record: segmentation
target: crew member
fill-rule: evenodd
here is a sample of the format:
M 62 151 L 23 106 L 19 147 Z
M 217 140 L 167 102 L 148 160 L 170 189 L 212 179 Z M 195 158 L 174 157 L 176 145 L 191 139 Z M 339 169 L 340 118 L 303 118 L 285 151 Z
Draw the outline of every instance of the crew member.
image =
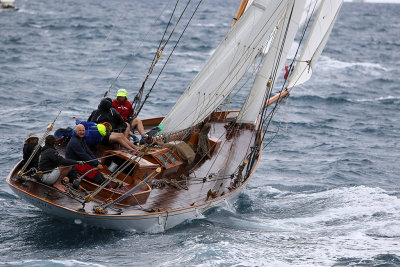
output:
M 26 139 L 24 142 L 23 151 L 23 165 L 27 162 L 34 150 L 38 143 L 39 137 L 35 132 L 29 132 Z M 30 170 L 32 168 L 38 168 L 39 162 L 39 157 L 41 152 L 41 148 L 39 148 L 35 155 L 32 159 L 28 166 L 27 165 L 26 170 Z
M 112 103 L 112 107 L 116 109 L 122 117 L 125 122 L 127 122 L 132 130 L 133 132 L 136 128 L 140 134 L 143 138 L 145 134 L 145 132 L 142 121 L 138 118 L 133 118 L 133 113 L 134 111 L 132 105 L 128 100 L 127 91 L 124 89 L 119 89 L 117 92 L 116 99 L 114 99 Z
M 81 174 L 81 175 L 94 168 L 101 170 L 103 169 L 103 167 L 89 148 L 86 142 L 85 137 L 85 127 L 81 124 L 77 124 L 75 132 L 68 143 L 66 150 L 66 158 L 71 159 L 78 161 L 85 161 L 86 163 L 82 165 L 75 165 L 77 172 Z M 104 176 L 102 175 L 100 171 L 96 170 L 87 174 L 86 177 L 91 180 L 98 184 L 102 184 L 105 180 Z
M 41 178 L 42 182 L 48 185 L 52 185 L 61 191 L 65 192 L 66 190 L 65 186 L 60 182 L 66 177 L 65 182 L 68 182 L 69 180 L 66 176 L 71 170 L 73 165 L 78 164 L 82 165 L 83 163 L 75 160 L 63 158 L 58 152 L 55 147 L 55 143 L 56 139 L 54 135 L 48 135 L 45 140 L 45 145 L 42 149 L 39 164 L 39 170 L 44 172 Z

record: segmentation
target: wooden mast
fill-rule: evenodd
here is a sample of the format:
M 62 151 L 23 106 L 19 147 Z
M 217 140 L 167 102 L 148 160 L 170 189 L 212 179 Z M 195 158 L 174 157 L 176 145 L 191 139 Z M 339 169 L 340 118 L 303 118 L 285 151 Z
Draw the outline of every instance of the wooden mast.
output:
M 272 104 L 278 100 L 283 98 L 289 95 L 289 91 L 287 89 L 269 99 L 266 103 L 264 107 L 265 108 Z
M 234 19 L 233 25 L 231 26 L 235 25 L 236 21 L 239 20 L 239 19 L 243 14 L 246 8 L 248 1 L 249 0 L 242 0 L 242 2 L 237 13 L 236 17 Z

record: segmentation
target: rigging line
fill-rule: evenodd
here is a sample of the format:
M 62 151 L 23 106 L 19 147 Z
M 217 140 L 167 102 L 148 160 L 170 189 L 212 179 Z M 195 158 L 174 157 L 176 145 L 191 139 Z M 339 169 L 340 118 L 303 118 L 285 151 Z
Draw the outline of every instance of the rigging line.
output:
M 208 153 L 204 154 L 198 161 L 189 171 L 189 172 L 193 171 L 194 173 L 194 170 L 207 155 L 211 150 L 212 149 L 210 145 L 210 147 L 208 151 L 207 151 Z M 222 135 L 223 136 L 227 133 L 223 132 L 217 140 L 218 140 L 218 141 L 222 139 Z M 226 140 L 219 146 L 222 148 L 227 140 Z M 218 156 L 218 154 L 219 154 L 221 150 L 219 150 L 217 155 L 216 156 Z M 231 125 L 230 127 L 232 127 Z
M 255 38 L 254 38 L 249 46 L 250 47 L 256 46 L 261 42 L 263 37 L 267 34 L 267 30 L 263 35 L 262 33 L 260 37 L 258 33 Z M 243 53 L 241 57 L 237 62 L 238 62 L 243 58 L 247 58 L 252 54 L 250 53 L 248 48 L 245 53 Z M 222 87 L 223 82 L 229 78 L 227 76 L 218 86 L 216 90 L 218 90 L 215 94 L 219 93 L 219 92 Z M 272 18 L 269 18 L 260 29 L 259 33 L 261 33 L 266 26 L 267 26 L 271 19 Z M 191 112 L 182 120 L 177 124 L 179 125 L 191 115 L 194 113 L 192 112 Z M 214 102 L 218 100 L 216 97 L 207 107 L 211 106 L 211 104 L 216 103 Z M 229 72 L 232 73 L 233 73 L 234 69 Z M 243 67 L 244 65 L 245 64 L 240 65 Z M 281 4 L 283 2 L 282 0 Z M 239 68 L 238 72 L 240 70 Z M 237 84 L 239 82 L 238 80 Z M 278 6 L 277 9 L 279 8 Z
M 169 35 L 168 39 L 166 41 L 163 45 L 161 49 L 162 50 L 164 50 L 165 47 L 169 41 L 176 29 L 176 28 L 178 25 L 185 12 L 191 1 L 192 0 L 189 0 L 181 14 L 177 21 L 178 22 L 176 22 L 174 27 Z M 196 12 L 196 11 L 197 10 L 193 11 Z
M 243 68 L 245 64 L 241 64 L 239 68 L 237 63 L 227 76 L 216 88 L 214 92 L 215 98 L 214 98 L 206 104 L 203 110 L 203 112 L 207 110 L 210 106 L 213 106 L 216 101 L 218 101 L 222 102 L 224 100 L 219 100 L 218 95 L 221 95 L 221 92 L 223 92 L 225 87 L 226 88 L 233 82 L 234 78 L 237 75 L 233 75 L 234 71 L 236 71 L 236 74 Z M 178 124 L 179 125 L 181 124 L 195 112 L 196 111 L 192 111 L 185 116 Z M 253 63 L 249 64 L 249 68 L 257 59 L 257 57 L 260 52 L 254 57 Z M 245 60 L 247 60 L 251 54 L 245 52 L 246 56 Z M 232 87 L 233 88 L 243 79 L 239 79 Z M 224 88 L 223 85 L 226 80 L 228 83 Z M 228 76 L 232 76 L 230 80 L 228 80 Z M 191 127 L 200 122 L 195 123 L 193 123 Z M 236 67 L 240 69 L 236 70 Z M 244 56 L 245 55 L 241 56 L 244 57 Z
M 294 8 L 294 4 L 293 2 L 290 15 L 288 19 L 288 23 L 286 25 L 285 30 L 283 36 L 279 35 L 279 40 L 282 40 L 279 51 L 280 52 L 276 53 L 274 62 L 276 62 L 272 73 L 270 78 L 271 82 L 271 87 L 267 90 L 268 94 L 264 96 L 264 103 L 262 107 L 261 116 L 261 122 L 263 121 L 263 114 L 265 114 L 264 110 L 268 108 L 268 107 L 269 106 L 265 107 L 267 102 L 271 95 L 272 89 L 274 85 L 278 71 L 279 65 L 282 55 L 284 46 L 285 46 L 286 39 L 289 28 L 290 23 L 293 13 Z M 261 128 L 263 124 L 263 123 L 260 123 L 257 131 L 261 133 Z M 285 14 L 282 19 L 283 19 L 283 24 L 286 20 Z M 281 94 L 283 90 L 281 90 L 279 94 Z M 261 137 L 263 138 L 266 136 L 264 135 Z M 257 140 L 256 138 L 255 143 Z
M 323 41 L 324 41 L 325 37 L 329 35 L 329 30 L 325 32 L 324 36 L 319 43 L 316 50 L 314 52 L 310 59 L 311 60 L 299 61 L 301 62 L 305 62 L 309 65 L 306 65 L 304 69 L 302 70 L 301 74 L 297 79 L 294 84 L 293 87 L 296 85 L 304 71 L 311 69 L 311 63 L 315 55 L 315 54 L 318 50 L 318 49 Z M 339 13 L 339 8 L 336 12 L 335 17 L 330 24 L 328 28 L 330 28 L 334 25 L 336 18 L 337 17 Z
M 262 138 L 264 139 L 266 134 L 267 134 L 267 130 L 272 120 L 272 119 L 278 110 L 283 100 L 281 99 L 279 99 L 275 104 L 274 108 L 271 111 L 267 118 L 269 118 L 268 122 L 267 123 L 267 124 L 264 129 Z M 274 133 L 277 134 L 277 133 L 278 132 Z
M 278 110 L 279 104 L 280 104 L 280 100 L 278 100 L 275 104 L 274 108 L 273 108 L 268 116 L 267 116 L 263 122 L 264 128 L 262 138 L 264 139 L 265 136 L 270 123 L 271 123 L 272 119 Z M 267 122 L 267 118 L 269 118 L 268 120 Z
M 264 113 L 264 118 L 262 122 L 263 128 L 263 130 L 260 129 L 260 134 L 262 133 L 261 137 L 263 141 L 264 140 L 266 135 L 268 131 L 268 128 L 274 116 L 278 109 L 277 107 L 278 103 L 281 100 L 278 100 L 274 107 L 266 117 Z M 270 119 L 267 121 L 268 117 Z
M 299 52 L 302 41 L 303 42 L 305 35 L 307 29 L 310 23 L 312 15 L 315 11 L 316 6 L 318 1 L 315 1 L 312 10 L 311 14 L 309 14 L 311 9 L 311 2 L 310 2 L 307 14 L 307 16 L 309 16 L 306 24 L 304 28 L 303 29 L 302 35 L 297 49 L 294 57 L 290 65 L 290 67 L 289 69 L 291 70 L 295 61 L 296 57 Z M 263 139 L 265 138 L 266 132 L 271 122 L 272 118 L 277 111 L 280 105 L 278 103 L 282 102 L 281 101 L 281 99 L 277 99 L 279 100 L 276 102 L 274 107 L 270 114 L 268 115 L 269 119 L 265 128 L 263 132 Z M 285 81 L 281 88 L 280 93 L 282 92 L 287 81 L 286 79 Z M 268 142 L 267 146 L 269 144 Z
M 213 95 L 217 96 L 221 94 L 219 93 L 224 91 L 225 90 L 220 88 L 226 88 L 233 80 L 235 75 L 230 75 L 234 72 L 237 65 L 228 73 L 228 75 L 216 88 Z M 197 112 L 198 105 L 196 105 L 196 109 L 187 114 L 178 124 L 178 126 L 184 122 L 190 116 L 197 113 L 194 112 Z M 217 101 L 219 101 L 217 98 L 219 97 L 216 97 L 210 101 L 205 105 L 204 109 L 208 109 L 211 106 Z M 221 86 L 225 83 L 224 82 L 228 80 L 228 76 L 234 76 L 228 81 L 228 85 L 224 87 Z M 189 127 L 192 127 L 201 122 L 195 122 Z M 241 80 L 240 78 L 235 84 L 232 88 L 234 88 Z M 236 73 L 240 71 L 240 69 L 245 66 L 242 64 L 240 68 L 238 69 Z M 248 57 L 249 59 L 249 53 L 246 53 L 247 58 L 245 58 L 246 61 Z M 255 63 L 249 64 L 249 68 L 250 66 Z M 257 60 L 255 58 L 253 61 Z M 201 111 L 199 111 L 200 115 Z M 223 100 L 222 98 L 221 103 Z M 241 56 L 244 57 L 244 55 Z
M 177 1 L 172 12 L 168 22 L 167 26 L 165 30 L 158 46 L 157 51 L 161 49 L 160 48 L 161 46 L 168 29 L 171 24 L 172 19 L 175 12 L 178 4 L 180 0 L 177 0 Z M 153 58 L 153 62 L 156 58 L 157 54 L 156 52 Z M 168 39 L 163 46 L 164 48 L 167 42 L 168 42 L 169 38 Z M 176 24 L 177 25 L 181 17 L 179 17 L 179 18 Z M 183 12 L 185 12 L 187 6 L 186 6 Z M 184 14 L 182 12 L 181 16 Z
M 276 132 L 274 132 L 274 134 L 268 143 L 267 143 L 263 146 L 263 150 L 264 149 L 275 139 L 277 135 L 280 130 L 281 126 L 280 128 L 281 123 L 281 121 L 279 124 Z
M 170 25 L 178 4 L 180 0 L 177 0 L 177 1 L 172 12 L 171 13 L 168 23 L 164 31 L 162 38 L 161 38 L 155 54 L 154 55 L 152 62 L 145 79 L 142 83 L 142 85 L 138 92 L 133 100 L 134 105 L 133 109 L 136 110 L 136 109 L 140 104 L 143 93 L 144 87 L 146 82 L 150 76 L 153 70 L 155 65 L 157 64 L 158 60 L 161 56 L 160 52 L 159 54 L 160 48 L 161 46 L 168 29 Z
M 257 66 L 254 66 L 254 68 L 251 74 L 246 80 L 243 85 L 239 88 L 237 90 L 231 98 L 237 97 L 236 96 L 244 87 L 255 75 L 255 73 L 257 73 L 260 68 L 261 64 L 261 62 L 259 62 Z M 263 53 L 259 53 L 261 54 L 257 55 L 254 61 L 256 61 L 258 56 L 259 56 Z M 252 65 L 256 65 L 254 62 Z M 236 88 L 236 85 L 235 86 Z
M 183 31 L 174 46 L 171 52 L 159 73 L 157 77 L 149 91 L 146 95 L 146 96 L 143 102 L 140 106 L 138 112 L 137 110 L 136 117 L 139 114 L 143 106 L 147 100 L 150 94 L 158 80 L 160 76 L 167 64 L 169 60 L 176 48 L 186 30 L 195 14 L 197 11 L 200 5 L 203 1 L 204 0 L 200 0 L 194 11 L 191 16 Z
M 312 9 L 311 13 L 310 13 L 312 1 L 310 1 L 309 6 L 307 11 L 307 15 L 308 19 L 307 22 L 304 27 L 303 30 L 299 43 L 298 47 L 297 48 L 291 64 L 289 70 L 292 69 L 293 63 L 294 65 L 294 60 L 295 60 L 299 52 L 300 48 L 305 36 L 307 28 L 308 28 L 311 21 L 312 15 L 314 14 L 316 6 L 317 6 L 318 0 L 316 0 Z
M 105 188 L 105 187 L 108 183 L 113 181 L 115 180 L 117 176 L 113 177 L 112 175 L 111 178 L 112 179 L 108 179 L 104 180 L 102 184 L 97 187 L 95 191 L 90 194 L 90 198 L 92 198 L 98 194 L 101 190 Z M 132 156 L 127 160 L 125 166 L 118 172 L 120 173 L 124 170 L 132 163 L 131 159 L 135 156 L 136 156 L 134 160 L 136 160 L 136 159 L 139 155 L 132 154 Z M 88 196 L 89 198 L 89 195 Z
M 95 60 L 99 56 L 100 52 L 100 51 L 111 36 L 115 29 L 116 25 L 117 24 L 113 24 L 112 28 L 108 35 L 106 37 L 101 44 L 99 49 L 98 50 L 95 55 L 89 63 L 89 65 L 85 70 L 80 79 L 77 80 L 80 81 L 84 79 L 86 75 L 86 74 L 92 66 Z M 80 84 L 80 82 L 77 82 L 73 89 L 71 91 L 67 99 L 63 104 L 52 124 L 53 126 L 55 122 L 56 122 L 62 111 L 69 102 L 71 99 L 72 95 L 78 87 Z M 122 20 L 123 16 L 124 18 L 128 10 L 124 10 L 126 11 L 119 17 L 119 21 Z
M 148 176 L 136 185 L 131 189 L 126 192 L 116 199 L 109 203 L 104 203 L 100 205 L 103 209 L 110 207 L 110 206 L 123 200 L 130 195 L 131 195 L 141 188 L 141 187 L 145 185 L 147 181 L 148 180 L 152 179 L 158 175 L 160 171 L 160 167 L 155 170 Z
M 132 155 L 125 161 L 113 172 L 111 176 L 118 176 L 127 166 L 125 165 L 130 165 L 131 162 L 136 160 L 139 156 L 140 158 L 142 153 L 138 153 L 138 155 L 132 153 Z M 137 150 L 134 152 L 138 152 L 141 150 Z M 135 157 L 133 160 L 134 155 Z
M 119 153 L 112 154 L 105 156 L 104 156 L 90 160 L 87 161 L 83 161 L 81 162 L 85 163 L 91 162 L 97 160 L 99 161 L 101 159 L 111 157 L 117 155 L 119 155 L 127 152 L 121 152 Z M 76 165 L 74 164 L 72 165 L 66 165 L 60 166 L 57 168 L 62 168 L 60 169 L 71 167 Z M 53 169 L 48 171 L 43 171 L 43 173 L 47 173 L 53 171 L 51 170 L 55 170 Z M 24 172 L 26 173 L 23 173 L 24 176 L 27 172 Z M 39 147 L 41 143 L 39 141 Z M 22 171 L 22 168 L 21 169 Z
M 112 82 L 110 85 L 109 89 L 104 93 L 103 97 L 106 97 L 111 90 L 113 86 L 120 76 L 127 66 L 133 59 L 140 47 L 141 48 L 143 45 L 145 40 L 147 40 L 149 36 L 149 34 L 154 26 L 156 21 L 159 20 L 162 15 L 166 9 L 166 8 L 169 4 L 171 0 L 169 0 L 163 7 L 159 16 L 154 19 L 149 29 L 145 34 L 141 42 L 131 54 L 126 63 L 117 76 Z
M 266 107 L 262 113 L 262 117 L 263 121 L 259 126 L 264 125 L 264 128 L 262 137 L 264 140 L 269 125 L 272 119 L 278 108 L 278 104 L 281 100 L 279 98 L 273 109 L 269 115 L 264 120 L 263 118 L 268 107 Z M 293 10 L 294 6 L 293 4 L 292 9 L 289 18 L 289 22 L 286 26 L 285 34 L 284 35 L 284 39 L 283 43 L 285 42 L 288 31 L 291 18 L 293 14 Z M 276 75 L 278 70 L 278 66 L 275 66 L 273 80 L 273 85 L 276 78 Z M 279 61 L 282 54 L 283 49 L 284 45 L 282 43 L 281 48 L 279 54 Z M 279 95 L 281 94 L 287 81 L 288 80 L 285 80 L 280 91 Z M 265 125 L 265 121 L 269 116 L 270 119 L 267 124 L 268 125 Z M 272 89 L 272 85 L 270 92 L 271 94 Z M 305 31 L 303 31 L 304 35 Z M 269 100 L 270 96 L 268 96 Z M 261 130 L 261 128 L 258 129 Z M 292 63 L 293 65 L 293 60 Z
M 111 176 L 112 180 L 116 179 L 126 168 L 134 162 L 139 155 L 132 154 L 132 156 L 127 159 L 129 160 L 125 160 L 114 172 L 112 172 L 110 176 Z M 135 156 L 136 156 L 134 160 L 133 157 Z M 133 158 L 133 162 L 132 160 Z
M 127 177 L 131 175 L 130 174 L 134 171 L 136 166 L 138 165 L 136 163 L 125 176 L 123 180 L 120 182 L 122 182 L 122 186 L 123 185 Z M 112 199 L 112 198 L 116 192 L 114 191 L 112 191 L 112 193 L 108 198 L 108 199 Z M 111 180 L 114 180 L 119 177 L 117 175 L 116 177 Z
M 74 92 L 77 88 L 79 86 L 79 82 L 77 82 L 73 89 L 69 94 L 66 101 L 64 101 L 64 102 L 58 112 L 58 113 L 53 121 L 47 128 L 41 140 L 39 140 L 38 144 L 33 151 L 27 161 L 18 173 L 22 175 L 26 168 L 32 160 L 38 151 L 42 143 L 44 142 L 45 138 L 53 128 L 55 123 L 58 119 L 58 118 L 65 107 L 69 102 Z M 105 44 L 114 31 L 115 27 L 114 23 L 113 26 L 111 30 L 101 44 L 100 47 L 93 58 L 91 60 L 88 67 L 87 67 L 79 80 L 83 80 L 86 74 L 92 66 L 95 60 L 98 56 L 100 54 L 100 50 Z M 125 16 L 125 15 L 127 11 L 120 16 L 120 19 Z
M 133 158 L 133 163 L 139 156 L 139 159 L 125 176 L 123 180 L 122 179 L 122 183 L 124 183 L 127 177 L 131 175 L 130 174 L 134 171 L 136 167 L 139 163 L 140 161 L 143 157 L 145 153 L 144 152 L 140 153 L 134 160 Z M 114 179 L 119 177 L 117 176 L 124 170 L 126 170 L 124 169 L 130 165 L 127 166 L 122 170 L 118 174 Z M 114 191 L 109 198 L 112 198 L 114 196 L 115 192 L 116 191 Z M 130 160 L 129 158 L 129 162 L 132 162 L 131 158 Z

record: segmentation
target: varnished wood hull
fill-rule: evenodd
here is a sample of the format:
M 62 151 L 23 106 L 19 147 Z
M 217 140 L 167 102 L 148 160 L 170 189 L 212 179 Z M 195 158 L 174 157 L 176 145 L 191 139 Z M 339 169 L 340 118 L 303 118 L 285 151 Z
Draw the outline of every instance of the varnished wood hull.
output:
M 201 217 L 204 212 L 211 208 L 229 206 L 236 198 L 249 181 L 257 168 L 261 155 L 260 150 L 249 174 L 236 187 L 227 187 L 233 182 L 227 178 L 220 185 L 215 182 L 206 182 L 190 185 L 188 190 L 178 190 L 170 188 L 153 190 L 144 205 L 129 207 L 122 205 L 109 210 L 107 214 L 96 214 L 93 209 L 99 202 L 86 203 L 82 211 L 82 204 L 77 201 L 67 197 L 59 191 L 53 188 L 34 181 L 19 182 L 15 179 L 18 168 L 18 164 L 7 178 L 7 182 L 15 193 L 20 197 L 51 215 L 63 218 L 63 221 L 79 224 L 85 224 L 108 229 L 137 231 L 138 232 L 159 232 L 173 227 L 185 221 Z M 203 163 L 209 169 L 207 173 L 199 168 L 196 172 L 206 178 L 210 172 L 222 171 L 216 165 L 225 166 L 229 160 L 238 164 L 243 160 L 236 156 L 244 153 L 239 146 L 232 150 L 232 147 L 224 148 L 224 144 L 228 142 L 235 142 L 228 138 L 215 152 L 215 156 L 225 149 L 231 153 L 218 161 Z M 217 186 L 223 187 L 221 193 L 213 197 L 207 197 L 207 191 Z M 150 127 L 158 124 L 161 118 L 144 120 L 145 126 Z M 225 118 L 218 127 L 214 129 L 214 134 L 219 131 L 223 131 L 223 127 L 226 122 Z M 243 132 L 238 138 L 237 142 L 242 138 L 247 138 Z M 124 212 L 119 212 L 117 208 L 121 208 Z M 231 170 L 238 166 L 232 166 Z
M 223 197 L 206 202 L 202 205 L 176 210 L 161 212 L 156 212 L 145 215 L 108 215 L 90 214 L 56 205 L 43 199 L 27 193 L 19 188 L 11 186 L 12 190 L 16 194 L 22 199 L 39 208 L 49 215 L 62 218 L 63 224 L 67 222 L 84 225 L 89 225 L 102 228 L 125 231 L 130 231 L 154 233 L 161 232 L 174 227 L 186 221 L 203 217 L 203 213 L 208 210 L 215 207 L 225 207 L 229 208 L 240 192 L 242 188 L 242 186 L 230 194 Z

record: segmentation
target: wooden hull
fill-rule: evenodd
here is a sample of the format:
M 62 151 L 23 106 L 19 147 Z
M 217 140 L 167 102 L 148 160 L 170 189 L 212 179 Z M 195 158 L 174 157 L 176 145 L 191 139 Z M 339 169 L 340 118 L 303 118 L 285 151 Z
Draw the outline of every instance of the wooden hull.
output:
M 232 145 L 225 147 L 228 142 L 234 144 L 247 136 L 242 131 L 237 140 L 229 136 L 214 152 L 213 158 L 203 163 L 204 169 L 200 167 L 193 172 L 204 177 L 203 182 L 199 182 L 195 174 L 188 178 L 189 185 L 187 190 L 168 187 L 152 190 L 148 199 L 137 205 L 115 205 L 105 214 L 100 214 L 93 212 L 93 208 L 101 203 L 101 199 L 87 203 L 83 206 L 80 201 L 72 198 L 52 187 L 47 186 L 33 180 L 21 181 L 16 179 L 16 175 L 19 169 L 19 165 L 15 166 L 7 178 L 7 183 L 18 196 L 53 216 L 60 217 L 65 221 L 78 224 L 89 225 L 109 229 L 143 232 L 160 232 L 180 224 L 185 221 L 201 217 L 204 212 L 212 208 L 229 206 L 236 198 L 249 181 L 256 169 L 261 156 L 260 150 L 251 169 L 241 182 L 232 187 L 233 177 L 214 181 L 210 177 L 217 172 L 223 172 L 221 166 L 226 167 L 226 171 L 236 169 L 244 158 L 237 159 L 237 155 L 244 155 L 243 150 L 240 150 L 241 145 L 233 149 Z M 146 128 L 157 125 L 161 118 L 143 120 Z M 210 196 L 206 193 L 210 190 L 215 190 L 218 195 Z M 217 125 L 214 133 L 224 129 Z M 222 122 L 216 122 L 226 124 L 226 115 Z M 229 166 L 231 162 L 235 162 L 234 166 Z M 226 150 L 228 154 L 221 154 Z M 223 157 L 218 160 L 218 156 Z
M 108 215 L 90 214 L 66 208 L 47 201 L 25 192 L 19 188 L 11 186 L 12 190 L 16 194 L 22 199 L 39 208 L 44 212 L 52 216 L 55 216 L 64 219 L 61 221 L 83 225 L 89 225 L 106 229 L 154 233 L 161 232 L 174 227 L 186 221 L 198 218 L 202 218 L 204 212 L 215 207 L 225 207 L 229 208 L 243 187 L 240 187 L 234 192 L 222 198 L 214 199 L 196 207 L 188 207 L 183 209 L 161 212 L 156 212 L 146 215 Z

